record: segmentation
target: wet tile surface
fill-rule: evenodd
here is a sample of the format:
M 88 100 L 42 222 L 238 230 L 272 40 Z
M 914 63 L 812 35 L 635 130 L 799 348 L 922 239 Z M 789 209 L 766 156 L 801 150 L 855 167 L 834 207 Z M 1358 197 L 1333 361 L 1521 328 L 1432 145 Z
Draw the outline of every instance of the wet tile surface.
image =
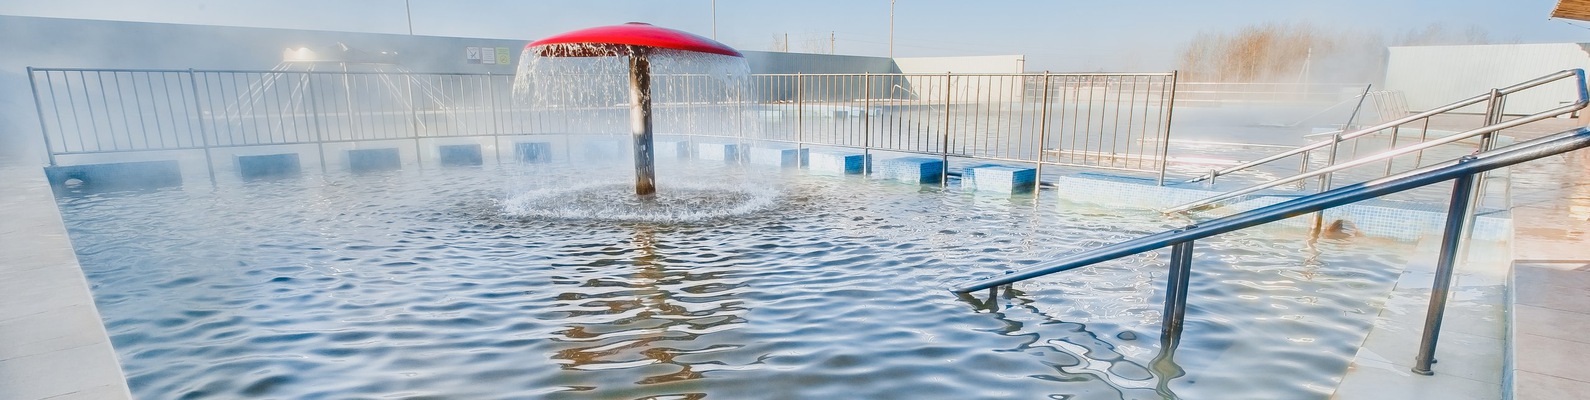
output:
M 1526 166 L 1513 168 L 1513 214 L 1515 219 L 1513 283 L 1510 306 L 1512 397 L 1519 400 L 1581 398 L 1590 392 L 1590 371 L 1583 368 L 1583 361 L 1590 358 L 1590 338 L 1583 335 L 1590 327 L 1590 180 L 1584 172 L 1590 171 L 1590 150 L 1579 151 L 1538 160 Z
M 1505 257 L 1492 257 L 1498 250 L 1497 244 L 1476 244 L 1468 263 L 1460 265 L 1454 272 L 1436 351 L 1435 375 L 1425 376 L 1411 372 L 1421 342 L 1430 300 L 1430 291 L 1434 277 L 1434 257 L 1440 241 L 1429 238 L 1419 243 L 1417 253 L 1432 256 L 1410 258 L 1402 275 L 1384 302 L 1374 325 L 1333 396 L 1337 399 L 1388 399 L 1392 398 L 1499 399 L 1503 390 L 1503 355 L 1506 349 L 1503 308 L 1506 289 L 1503 280 L 1508 261 Z
M 39 167 L 0 165 L 0 271 L 0 399 L 130 399 L 124 377 L 100 319 L 62 223 L 50 189 Z

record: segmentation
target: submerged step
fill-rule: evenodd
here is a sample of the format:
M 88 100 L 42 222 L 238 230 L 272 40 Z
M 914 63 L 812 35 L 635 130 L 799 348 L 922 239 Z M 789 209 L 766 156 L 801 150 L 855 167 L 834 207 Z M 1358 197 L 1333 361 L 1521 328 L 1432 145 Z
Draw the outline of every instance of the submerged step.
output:
M 460 144 L 458 145 L 442 145 L 438 146 L 438 152 L 439 160 L 442 165 L 453 166 L 478 166 L 483 164 L 481 148 L 480 144 Z
M 552 144 L 549 142 L 517 142 L 514 144 L 515 154 L 515 159 L 520 162 L 531 163 L 551 162 L 552 158 Z
M 180 164 L 175 160 L 135 162 L 92 164 L 45 167 L 46 176 L 51 185 L 57 187 L 64 187 L 69 180 L 76 180 L 79 185 L 101 189 L 121 189 L 154 188 L 173 186 L 181 186 L 182 180 Z
M 604 161 L 617 161 L 622 160 L 627 161 L 631 157 L 629 153 L 633 147 L 633 141 L 626 137 L 622 139 L 612 136 L 588 138 L 582 141 L 581 146 L 583 150 L 582 154 L 585 160 Z
M 749 150 L 749 163 L 754 164 L 775 166 L 784 168 L 799 167 L 805 165 L 809 158 L 809 149 L 801 148 L 763 147 L 756 147 Z
M 943 181 L 945 172 L 945 161 L 939 158 L 921 157 L 902 157 L 897 158 L 881 160 L 871 174 L 874 178 L 911 183 L 939 183 Z
M 806 168 L 811 172 L 830 174 L 861 174 L 870 168 L 870 155 L 866 154 L 856 153 L 824 151 L 824 152 L 813 151 L 808 153 Z
M 254 155 L 239 155 L 234 158 L 240 176 L 244 179 L 254 179 L 281 176 L 293 176 L 301 173 L 300 155 L 296 153 L 284 153 L 280 154 Z
M 347 157 L 349 169 L 354 172 L 364 172 L 396 170 L 401 168 L 401 160 L 398 148 L 379 148 L 377 149 L 356 149 L 347 151 Z
M 741 154 L 743 153 L 744 145 L 737 143 L 697 143 L 697 158 L 705 160 L 738 161 Z
M 682 159 L 690 157 L 690 142 L 686 140 L 654 140 L 654 157 L 659 158 L 675 158 Z
M 1034 189 L 1036 180 L 1036 168 L 1031 168 L 989 164 L 969 167 L 965 169 L 961 178 L 961 187 L 981 192 L 1008 193 L 1021 193 L 1030 192 Z

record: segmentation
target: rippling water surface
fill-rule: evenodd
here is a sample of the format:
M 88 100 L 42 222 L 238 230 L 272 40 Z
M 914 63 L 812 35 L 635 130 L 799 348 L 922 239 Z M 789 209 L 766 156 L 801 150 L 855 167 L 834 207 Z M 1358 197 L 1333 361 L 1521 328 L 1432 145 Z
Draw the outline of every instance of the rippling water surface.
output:
M 732 166 L 676 165 L 659 169 L 663 205 L 629 204 L 625 176 L 541 166 L 305 177 L 137 193 L 70 196 L 59 199 L 79 255 L 135 394 L 142 398 L 592 398 L 613 399 L 1064 398 L 1325 398 L 1365 335 L 1410 246 L 1362 239 L 1312 241 L 1302 231 L 1260 229 L 1204 240 L 1197 247 L 1186 331 L 1174 357 L 1162 357 L 1159 324 L 1165 265 L 1162 254 L 1147 254 L 1017 285 L 990 302 L 948 294 L 949 284 L 1180 225 L 1148 211 L 1114 211 L 1065 203 L 1048 191 L 1038 198 L 976 195 L 959 190 Z

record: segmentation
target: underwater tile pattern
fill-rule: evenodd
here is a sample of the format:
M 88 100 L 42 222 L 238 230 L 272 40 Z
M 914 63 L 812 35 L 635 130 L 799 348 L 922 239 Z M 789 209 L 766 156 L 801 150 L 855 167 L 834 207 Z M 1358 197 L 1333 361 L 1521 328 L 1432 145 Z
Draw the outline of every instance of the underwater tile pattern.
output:
M 811 172 L 833 174 L 860 174 L 867 170 L 870 165 L 870 155 L 857 153 L 835 152 L 809 152 L 808 157 L 807 169 Z
M 966 167 L 961 178 L 961 187 L 978 191 L 1008 193 L 1031 192 L 1036 178 L 1036 168 L 1015 167 L 991 164 Z
M 748 156 L 750 164 L 766 165 L 789 168 L 790 167 L 798 167 L 804 165 L 809 157 L 809 149 L 784 148 L 766 147 L 754 147 L 749 150 Z
M 938 183 L 942 181 L 945 170 L 945 165 L 943 159 L 924 157 L 901 157 L 881 160 L 872 172 L 872 176 L 879 179 L 892 180 L 909 183 Z
M 529 163 L 548 162 L 552 161 L 553 156 L 552 149 L 552 144 L 549 142 L 517 142 L 514 144 L 516 160 Z
M 654 156 L 658 158 L 686 158 L 690 157 L 690 142 L 681 140 L 654 140 Z
M 697 143 L 697 158 L 705 160 L 737 161 L 744 147 L 742 144 L 734 143 Z

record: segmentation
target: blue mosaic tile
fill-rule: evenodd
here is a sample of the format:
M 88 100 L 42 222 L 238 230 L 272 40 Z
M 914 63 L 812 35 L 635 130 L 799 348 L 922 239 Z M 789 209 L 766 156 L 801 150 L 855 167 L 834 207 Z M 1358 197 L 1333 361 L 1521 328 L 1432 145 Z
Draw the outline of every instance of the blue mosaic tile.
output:
M 945 174 L 945 163 L 941 158 L 919 157 L 902 157 L 898 158 L 880 160 L 872 171 L 873 178 L 911 183 L 932 183 L 936 184 L 942 182 Z
M 481 149 L 480 144 L 463 144 L 459 145 L 442 145 L 438 146 L 438 157 L 440 164 L 451 166 L 478 166 L 483 164 Z
M 534 163 L 549 162 L 553 160 L 552 144 L 548 142 L 517 142 L 514 144 L 515 154 L 515 159 L 520 162 Z
M 808 153 L 808 161 L 806 167 L 811 172 L 827 174 L 862 174 L 870 167 L 870 156 L 869 154 L 817 151 L 813 151 Z
M 809 149 L 761 147 L 754 147 L 749 150 L 749 160 L 750 164 L 766 165 L 789 168 L 790 167 L 799 167 L 805 164 L 809 157 Z
M 583 149 L 582 156 L 587 160 L 608 160 L 612 161 L 621 160 L 628 160 L 632 159 L 631 153 L 633 146 L 632 142 L 627 136 L 621 139 L 617 137 L 593 137 L 582 140 L 581 147 Z
M 285 153 L 283 154 L 257 155 L 242 155 L 236 156 L 236 163 L 239 173 L 243 179 L 253 179 L 278 176 L 289 176 L 301 174 L 300 156 L 296 153 Z
M 380 149 L 360 149 L 347 151 L 347 158 L 350 170 L 356 172 L 365 172 L 401 169 L 401 160 L 398 148 L 382 148 Z
M 654 140 L 654 157 L 659 159 L 666 158 L 689 158 L 691 155 L 691 142 L 683 140 Z
M 964 171 L 961 178 L 961 187 L 979 191 L 983 191 L 1003 193 L 1018 193 L 1029 192 L 1033 190 L 1036 177 L 1036 168 L 1014 167 L 990 164 L 968 167 Z
M 744 145 L 736 143 L 697 143 L 697 158 L 705 160 L 738 161 Z

